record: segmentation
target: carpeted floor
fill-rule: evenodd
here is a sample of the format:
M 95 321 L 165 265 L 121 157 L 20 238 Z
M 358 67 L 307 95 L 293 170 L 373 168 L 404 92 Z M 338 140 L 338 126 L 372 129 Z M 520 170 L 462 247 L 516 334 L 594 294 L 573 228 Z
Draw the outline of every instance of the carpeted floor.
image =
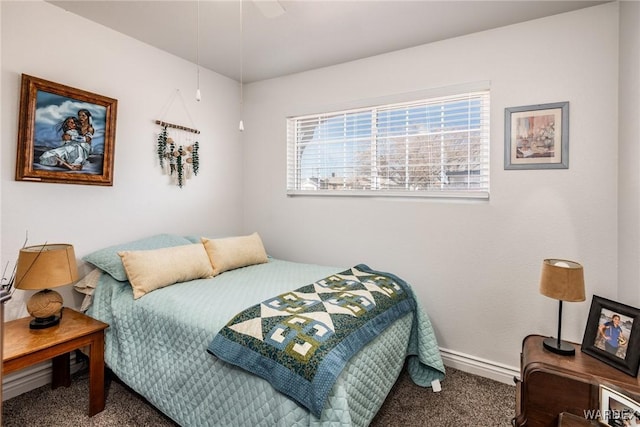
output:
M 431 427 L 464 426 L 511 426 L 510 421 L 515 413 L 515 387 L 447 367 L 447 375 L 442 384 L 442 391 L 438 393 L 414 385 L 404 370 L 371 425 L 375 427 L 388 426 L 427 426 Z M 106 409 L 90 419 L 86 413 L 88 406 L 88 374 L 79 373 L 74 376 L 71 387 L 51 390 L 50 386 L 44 386 L 3 402 L 3 425 L 7 427 L 46 427 L 89 426 L 93 427 L 110 426 L 177 426 L 173 422 L 151 406 L 143 399 L 115 380 L 108 383 Z
M 375 427 L 390 426 L 404 426 L 447 427 L 451 426 L 496 427 L 511 426 L 511 420 L 515 415 L 515 387 L 447 367 L 445 379 L 442 383 L 442 391 L 437 393 L 413 384 L 405 369 L 389 394 L 385 402 L 370 425 Z

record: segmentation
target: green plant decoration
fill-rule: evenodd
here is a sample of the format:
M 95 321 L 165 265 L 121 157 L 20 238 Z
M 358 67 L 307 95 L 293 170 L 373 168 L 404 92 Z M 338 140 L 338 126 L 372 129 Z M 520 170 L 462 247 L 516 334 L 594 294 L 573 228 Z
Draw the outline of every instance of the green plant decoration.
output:
M 192 152 L 192 157 L 193 174 L 197 176 L 199 169 L 199 142 L 195 141 Z
M 176 154 L 177 154 L 176 158 L 177 162 L 177 171 L 178 185 L 181 189 L 183 185 L 183 177 L 184 179 L 183 172 L 183 162 L 182 160 L 184 152 L 182 146 L 180 146 L 177 151 Z
M 157 153 L 159 161 L 161 168 L 164 168 L 164 162 L 167 143 L 167 126 L 163 126 L 162 130 L 158 136 L 157 143 Z
M 172 174 L 176 171 L 175 146 L 173 139 L 169 138 L 168 139 L 169 150 L 168 154 L 170 165 L 170 170 L 169 175 L 174 175 Z

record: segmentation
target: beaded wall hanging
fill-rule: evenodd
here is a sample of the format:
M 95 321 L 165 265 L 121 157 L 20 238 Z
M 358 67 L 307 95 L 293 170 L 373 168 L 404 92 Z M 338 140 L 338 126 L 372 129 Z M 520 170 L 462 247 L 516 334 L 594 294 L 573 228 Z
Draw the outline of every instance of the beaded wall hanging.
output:
M 197 137 L 200 131 L 182 126 L 169 123 L 163 121 L 157 120 L 156 124 L 160 125 L 162 129 L 158 136 L 157 143 L 157 154 L 160 166 L 165 174 L 169 175 L 174 183 L 181 187 L 193 176 L 197 176 L 199 169 L 199 144 Z
M 154 122 L 162 128 L 157 137 L 156 149 L 157 157 L 161 168 L 164 173 L 169 176 L 172 182 L 182 188 L 185 184 L 187 180 L 198 174 L 199 168 L 199 147 L 198 136 L 201 132 L 197 129 L 188 127 L 167 122 L 162 119 Z M 169 109 L 178 95 L 184 110 L 191 123 L 193 123 L 179 89 L 174 92 L 164 110 L 165 114 Z

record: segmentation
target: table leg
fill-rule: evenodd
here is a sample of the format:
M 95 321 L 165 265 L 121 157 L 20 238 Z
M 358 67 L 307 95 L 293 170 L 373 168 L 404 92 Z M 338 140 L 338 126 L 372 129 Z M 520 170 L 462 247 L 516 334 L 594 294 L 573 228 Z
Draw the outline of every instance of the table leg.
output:
M 95 334 L 90 346 L 90 363 L 89 370 L 90 392 L 89 417 L 101 412 L 105 406 L 104 372 L 104 335 L 102 331 L 99 333 Z
M 57 356 L 52 359 L 52 389 L 55 389 L 61 386 L 68 387 L 71 385 L 70 368 L 70 353 L 66 353 L 62 355 Z

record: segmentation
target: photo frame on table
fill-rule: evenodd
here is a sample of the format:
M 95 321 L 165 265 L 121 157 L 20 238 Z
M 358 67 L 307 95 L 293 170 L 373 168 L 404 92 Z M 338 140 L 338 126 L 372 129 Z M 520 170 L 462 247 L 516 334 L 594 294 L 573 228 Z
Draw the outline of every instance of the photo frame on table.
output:
M 640 425 L 640 403 L 617 391 L 604 385 L 599 385 L 599 416 L 598 421 L 606 425 L 613 426 L 621 426 L 619 427 Z
M 63 85 L 28 75 L 22 73 L 18 133 L 16 172 L 16 181 L 26 181 L 111 186 L 113 182 L 113 171 L 117 107 L 117 100 L 112 98 Z
M 631 376 L 637 376 L 640 360 L 640 309 L 636 308 L 595 295 L 592 300 L 581 348 L 583 352 L 598 359 L 607 364 L 614 367 Z
M 569 102 L 554 103 L 505 108 L 505 146 L 504 169 L 567 169 L 569 165 Z

